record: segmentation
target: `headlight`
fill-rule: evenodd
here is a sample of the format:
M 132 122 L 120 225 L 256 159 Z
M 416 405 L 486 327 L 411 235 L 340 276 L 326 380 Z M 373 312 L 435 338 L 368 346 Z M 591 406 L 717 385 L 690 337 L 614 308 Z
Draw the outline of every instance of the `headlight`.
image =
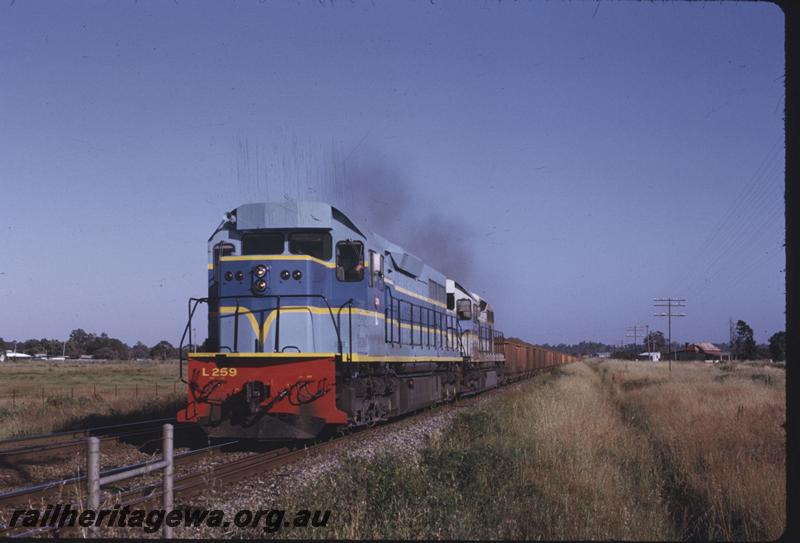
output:
M 267 282 L 263 279 L 259 279 L 254 283 L 253 287 L 256 292 L 263 292 L 266 290 L 267 286 Z
M 262 264 L 258 264 L 254 269 L 254 273 L 257 278 L 264 278 L 267 272 L 267 267 Z

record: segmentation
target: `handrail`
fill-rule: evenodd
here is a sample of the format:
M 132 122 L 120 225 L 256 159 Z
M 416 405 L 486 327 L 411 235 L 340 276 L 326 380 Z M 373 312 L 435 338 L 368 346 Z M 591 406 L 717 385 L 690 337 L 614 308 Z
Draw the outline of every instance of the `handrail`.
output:
M 394 297 L 391 287 L 386 286 L 385 290 L 388 296 L 388 302 L 384 311 L 385 323 L 385 343 L 403 345 L 402 328 L 403 321 L 402 314 L 402 304 L 408 304 L 410 315 L 408 322 L 411 326 L 410 341 L 407 345 L 416 346 L 414 334 L 414 308 L 418 308 L 420 318 L 418 323 L 419 333 L 419 346 L 423 346 L 422 310 L 426 310 L 428 317 L 425 322 L 428 329 L 428 342 L 426 346 L 430 347 L 431 323 L 430 315 L 433 315 L 434 341 L 434 348 L 445 348 L 449 350 L 458 350 L 464 355 L 462 337 L 463 331 L 454 316 L 433 308 L 427 308 L 407 300 Z M 397 326 L 397 339 L 394 334 L 394 324 L 396 320 Z M 395 320 L 395 307 L 397 317 Z
M 280 311 L 282 298 L 319 298 L 326 305 L 337 339 L 337 352 L 340 358 L 343 354 L 343 349 L 339 323 L 334 315 L 331 307 L 325 296 L 317 294 L 285 294 L 281 295 L 267 295 L 219 296 L 212 298 L 207 297 L 199 298 L 190 298 L 188 304 L 188 319 L 179 346 L 179 368 L 181 382 L 188 383 L 183 377 L 183 363 L 185 359 L 184 347 L 187 333 L 189 337 L 189 345 L 192 345 L 191 323 L 198 305 L 203 302 L 207 304 L 213 300 L 218 304 L 220 300 L 236 299 L 236 308 L 234 312 L 234 344 L 233 352 L 238 352 L 238 323 L 242 298 L 263 299 L 276 299 L 276 308 L 258 311 L 262 314 L 266 311 L 276 311 L 276 323 L 275 352 L 280 352 Z M 263 353 L 264 344 L 261 340 L 260 346 Z M 352 304 L 352 299 L 342 305 Z M 352 346 L 350 346 L 350 356 L 352 360 Z M 352 330 L 349 336 L 352 340 Z M 352 306 L 349 313 L 352 315 Z M 352 316 L 350 320 L 352 324 Z
M 188 313 L 188 320 L 179 344 L 179 378 L 183 383 L 188 384 L 187 380 L 183 378 L 183 372 L 182 368 L 184 359 L 183 350 L 184 341 L 188 332 L 189 338 L 189 345 L 192 345 L 191 323 L 198 304 L 202 301 L 208 301 L 208 298 L 190 298 L 187 305 Z M 191 305 L 193 301 L 195 305 Z
M 339 332 L 341 329 L 341 325 L 340 318 L 342 309 L 346 306 L 348 306 L 348 345 L 349 355 L 348 362 L 352 362 L 352 305 L 354 301 L 351 297 L 339 307 L 337 313 L 337 325 Z M 338 346 L 340 355 L 343 357 L 343 350 L 340 337 Z

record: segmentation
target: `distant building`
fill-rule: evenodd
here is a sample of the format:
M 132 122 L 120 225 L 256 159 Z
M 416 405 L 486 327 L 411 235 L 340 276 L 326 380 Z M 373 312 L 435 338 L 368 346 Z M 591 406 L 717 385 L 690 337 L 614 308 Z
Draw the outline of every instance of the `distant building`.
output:
M 91 355 L 80 355 L 79 359 L 82 360 L 93 360 L 95 356 Z
M 594 355 L 598 358 L 610 358 L 611 354 L 610 352 L 599 352 Z
M 660 361 L 661 357 L 661 352 L 642 352 L 637 355 L 637 358 L 641 359 L 641 360 Z
M 30 355 L 9 350 L 6 350 L 4 358 L 11 361 L 16 360 L 27 360 L 33 357 Z
M 686 343 L 684 349 L 676 352 L 674 357 L 678 360 L 718 361 L 725 359 L 729 359 L 729 353 L 724 353 L 715 344 L 708 342 L 701 342 L 699 343 Z

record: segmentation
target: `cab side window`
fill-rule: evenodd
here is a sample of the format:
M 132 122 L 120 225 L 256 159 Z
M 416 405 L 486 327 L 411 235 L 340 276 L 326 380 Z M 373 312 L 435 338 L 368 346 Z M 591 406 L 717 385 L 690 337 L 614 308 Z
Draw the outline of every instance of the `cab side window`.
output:
M 364 276 L 364 245 L 359 241 L 354 241 L 348 240 L 337 243 L 336 248 L 336 276 L 339 281 L 348 282 L 357 282 L 363 280 Z
M 369 251 L 370 261 L 370 287 L 374 287 L 376 285 L 380 285 L 380 281 L 383 276 L 383 269 L 384 255 L 371 250 Z

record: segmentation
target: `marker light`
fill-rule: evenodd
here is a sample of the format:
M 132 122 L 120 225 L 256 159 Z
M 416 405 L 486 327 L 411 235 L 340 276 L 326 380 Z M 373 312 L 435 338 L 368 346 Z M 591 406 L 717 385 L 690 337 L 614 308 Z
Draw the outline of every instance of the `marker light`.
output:
M 302 274 L 300 270 L 294 270 L 292 273 L 292 277 L 296 280 L 300 280 L 302 278 Z
M 258 264 L 254 269 L 254 273 L 257 278 L 264 278 L 267 272 L 267 267 L 262 264 Z
M 226 281 L 231 281 L 233 278 L 233 273 L 229 271 L 227 272 L 226 272 L 224 276 Z
M 236 279 L 240 281 L 242 280 L 244 276 L 242 272 L 241 271 L 237 271 L 235 275 Z
M 281 279 L 286 280 L 288 280 L 290 277 L 290 272 L 287 270 L 282 270 L 280 273 L 280 275 Z
M 263 279 L 259 279 L 254 283 L 253 287 L 255 291 L 259 292 L 263 292 L 266 290 L 267 286 L 267 282 Z

